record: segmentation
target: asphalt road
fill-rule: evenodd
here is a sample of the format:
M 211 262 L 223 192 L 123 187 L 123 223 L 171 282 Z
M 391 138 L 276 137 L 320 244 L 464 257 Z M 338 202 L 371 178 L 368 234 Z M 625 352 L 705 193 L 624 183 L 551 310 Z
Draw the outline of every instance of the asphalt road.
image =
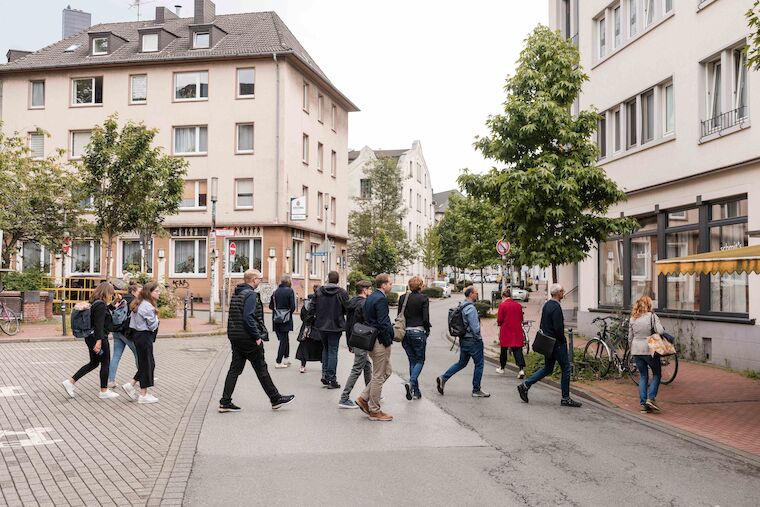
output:
M 215 396 L 207 412 L 185 500 L 186 505 L 481 505 L 497 503 L 508 505 L 614 505 L 757 506 L 760 487 L 760 470 L 698 445 L 645 426 L 587 402 L 580 410 L 560 407 L 558 390 L 539 384 L 532 389 L 528 406 L 517 397 L 515 377 L 498 375 L 488 363 L 482 387 L 493 395 L 488 400 L 470 397 L 472 365 L 447 382 L 445 397 L 435 392 L 435 380 L 458 356 L 449 350 L 450 344 L 441 336 L 448 309 L 457 299 L 431 303 L 431 320 L 435 329 L 428 343 L 426 364 L 421 381 L 424 399 L 408 403 L 403 396 L 403 380 L 408 374 L 406 357 L 401 346 L 394 346 L 392 361 L 395 373 L 386 384 L 384 409 L 396 417 L 391 423 L 370 422 L 359 410 L 340 410 L 336 404 L 340 393 L 320 388 L 320 363 L 309 363 L 307 374 L 300 374 L 296 365 L 284 370 L 269 369 L 281 391 L 298 396 L 293 404 L 273 412 L 249 367 L 241 377 L 233 400 L 245 410 L 236 414 L 217 414 Z M 353 357 L 343 349 L 339 359 L 339 379 L 345 379 Z M 268 344 L 267 357 L 272 365 L 276 343 Z M 214 391 L 221 393 L 226 367 Z

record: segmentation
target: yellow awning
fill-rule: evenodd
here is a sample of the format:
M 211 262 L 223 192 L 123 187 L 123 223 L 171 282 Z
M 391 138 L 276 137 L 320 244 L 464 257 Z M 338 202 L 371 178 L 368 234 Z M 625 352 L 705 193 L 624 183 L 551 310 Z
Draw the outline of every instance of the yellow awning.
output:
M 760 274 L 760 244 L 745 247 L 714 252 L 710 252 L 688 256 L 669 259 L 659 260 L 656 263 L 657 274 L 699 274 L 722 273 L 755 273 Z

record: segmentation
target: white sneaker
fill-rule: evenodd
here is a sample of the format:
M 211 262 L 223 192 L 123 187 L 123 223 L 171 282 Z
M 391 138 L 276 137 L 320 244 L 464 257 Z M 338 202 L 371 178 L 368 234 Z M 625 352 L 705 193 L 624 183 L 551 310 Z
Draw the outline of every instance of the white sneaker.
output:
M 291 361 L 287 358 L 285 358 L 285 360 L 283 362 L 284 365 L 289 366 L 291 365 Z
M 280 369 L 285 368 L 288 366 L 281 363 L 276 363 L 275 366 L 276 369 Z
M 138 394 L 134 387 L 134 385 L 130 383 L 125 383 L 122 387 L 123 389 L 130 398 L 131 400 L 136 401 L 138 400 Z
M 518 374 L 517 378 L 520 379 L 524 379 L 525 377 L 525 375 L 524 370 L 521 369 Z
M 160 400 L 156 397 L 151 394 L 147 394 L 144 396 L 139 396 L 138 400 L 136 401 L 140 404 L 149 404 L 156 403 Z
M 108 391 L 98 393 L 101 399 L 109 399 L 119 397 L 119 394 L 114 392 L 110 390 L 106 390 Z
M 109 382 L 108 384 L 108 388 L 111 389 L 115 389 L 119 386 L 115 383 L 117 382 Z
M 497 373 L 502 374 L 504 373 L 504 369 L 500 368 L 502 367 L 497 367 L 496 370 Z
M 305 367 L 301 366 L 300 369 L 300 373 L 305 373 L 306 369 Z
M 71 383 L 69 379 L 66 380 L 61 383 L 69 397 L 74 398 L 76 393 L 75 388 L 75 384 Z

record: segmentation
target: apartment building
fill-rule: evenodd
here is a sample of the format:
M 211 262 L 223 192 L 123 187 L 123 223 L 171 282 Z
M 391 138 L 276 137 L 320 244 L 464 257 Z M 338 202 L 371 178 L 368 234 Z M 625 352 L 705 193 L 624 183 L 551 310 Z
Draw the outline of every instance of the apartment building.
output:
M 46 156 L 63 147 L 70 162 L 79 159 L 86 148 L 92 127 L 117 112 L 121 123 L 133 119 L 158 130 L 156 141 L 169 154 L 187 159 L 189 166 L 180 213 L 164 221 L 170 238 L 154 237 L 147 247 L 146 269 L 176 285 L 188 285 L 197 296 L 209 296 L 211 254 L 219 254 L 218 285 L 224 273 L 235 281 L 247 267 L 261 269 L 267 282 L 275 284 L 282 273 L 292 273 L 296 291 L 303 297 L 308 286 L 321 283 L 327 270 L 337 269 L 345 276 L 348 199 L 347 192 L 348 113 L 358 110 L 330 81 L 274 11 L 216 15 L 213 1 L 196 0 L 194 16 L 182 18 L 160 6 L 154 20 L 99 24 L 30 54 L 18 53 L 10 63 L 0 66 L 0 114 L 5 132 L 27 134 L 34 156 Z M 65 270 L 67 274 L 90 275 L 105 274 L 105 246 L 101 238 L 76 238 Z M 143 262 L 137 235 L 126 235 L 118 238 L 111 273 L 119 276 Z M 38 265 L 53 274 L 61 273 L 62 264 L 33 243 L 18 245 L 17 269 Z M 291 198 L 306 197 L 306 219 L 296 221 L 289 213 Z M 321 244 L 329 245 L 331 255 L 312 259 L 308 253 Z M 216 236 L 211 233 L 213 200 L 216 204 Z M 38 128 L 49 133 L 49 137 L 37 133 Z
M 355 198 L 367 196 L 372 191 L 364 171 L 365 166 L 381 157 L 389 157 L 397 161 L 403 180 L 402 193 L 403 201 L 407 211 L 402 223 L 408 240 L 415 244 L 435 222 L 435 216 L 432 185 L 429 172 L 423 155 L 420 141 L 414 141 L 410 149 L 384 150 L 374 150 L 366 146 L 360 150 L 348 152 L 349 167 L 348 172 L 348 193 L 350 201 L 350 209 L 357 209 Z M 406 266 L 402 272 L 394 276 L 394 282 L 405 283 L 413 276 L 417 275 L 430 280 L 436 274 L 425 268 L 421 259 L 417 258 Z
M 610 216 L 637 217 L 640 227 L 633 235 L 603 241 L 581 265 L 563 268 L 559 278 L 569 289 L 577 283 L 578 324 L 582 333 L 595 332 L 591 319 L 619 307 L 628 308 L 642 294 L 651 296 L 667 329 L 681 336 L 685 355 L 736 368 L 760 369 L 760 278 L 756 274 L 728 274 L 656 276 L 656 260 L 738 247 L 760 243 L 760 130 L 751 124 L 760 109 L 760 76 L 747 68 L 744 52 L 748 31 L 744 14 L 752 2 L 725 0 L 549 0 L 550 25 L 579 46 L 582 66 L 590 77 L 575 108 L 595 108 L 602 114 L 596 135 L 600 151 L 599 165 L 627 192 L 628 200 L 610 210 Z

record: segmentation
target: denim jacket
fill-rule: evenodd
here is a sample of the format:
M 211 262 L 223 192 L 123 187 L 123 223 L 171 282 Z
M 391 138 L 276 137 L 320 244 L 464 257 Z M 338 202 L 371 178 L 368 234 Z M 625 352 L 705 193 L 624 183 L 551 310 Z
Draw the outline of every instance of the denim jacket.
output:
M 466 325 L 467 331 L 464 338 L 472 338 L 482 340 L 480 324 L 480 320 L 474 303 L 470 301 L 466 301 L 462 303 L 462 314 Z

